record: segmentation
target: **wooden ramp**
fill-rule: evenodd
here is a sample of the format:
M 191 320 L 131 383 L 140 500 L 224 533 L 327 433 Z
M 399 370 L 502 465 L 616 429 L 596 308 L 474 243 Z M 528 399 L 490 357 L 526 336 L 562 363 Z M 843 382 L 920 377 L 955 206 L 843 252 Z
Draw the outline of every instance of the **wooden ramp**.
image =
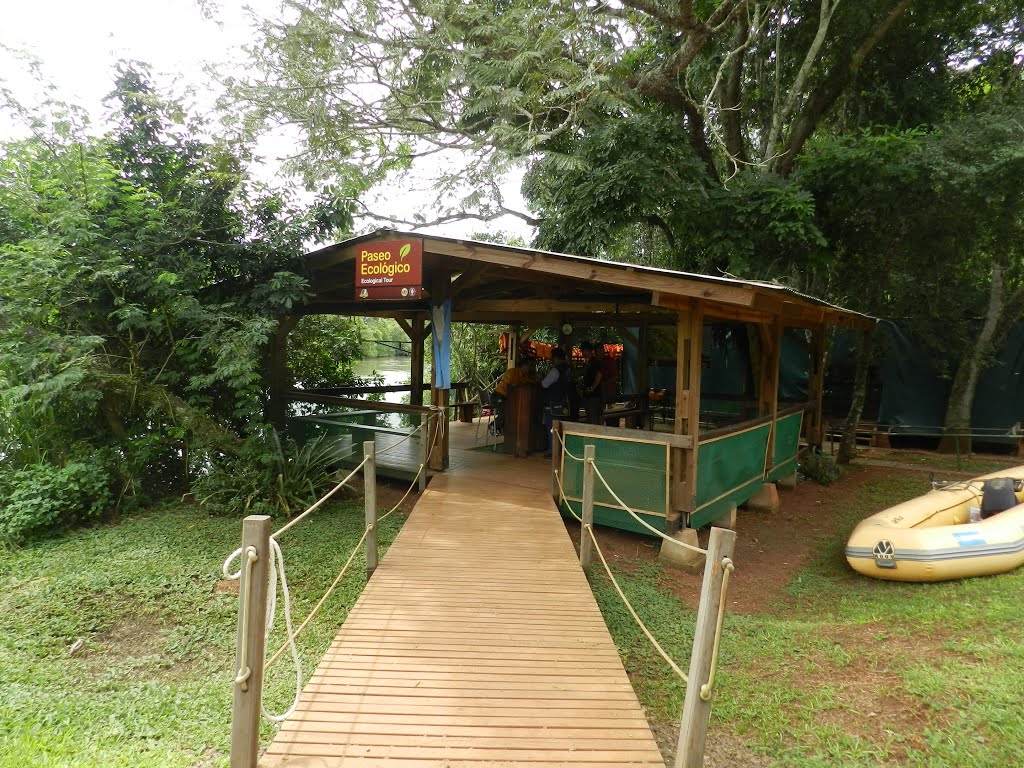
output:
M 357 766 L 550 766 L 665 766 L 550 495 L 549 462 L 517 460 L 487 453 L 460 451 L 458 470 L 435 477 L 376 571 L 304 691 L 296 714 L 284 725 L 259 764 L 265 768 Z

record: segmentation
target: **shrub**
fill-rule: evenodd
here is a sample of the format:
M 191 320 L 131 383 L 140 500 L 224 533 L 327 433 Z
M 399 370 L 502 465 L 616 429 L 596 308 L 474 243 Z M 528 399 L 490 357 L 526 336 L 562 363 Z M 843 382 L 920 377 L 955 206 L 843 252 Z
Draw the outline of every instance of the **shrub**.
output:
M 823 485 L 829 485 L 840 477 L 841 471 L 837 464 L 831 457 L 819 452 L 807 452 L 800 463 L 800 474 Z
M 221 514 L 265 514 L 290 516 L 299 512 L 317 499 L 331 482 L 330 467 L 341 459 L 336 438 L 324 436 L 307 442 L 300 446 L 293 440 L 281 440 L 274 430 L 248 438 L 239 454 L 219 456 L 212 464 L 207 473 L 197 479 L 192 489 L 198 502 Z
M 61 466 L 42 461 L 9 471 L 0 483 L 0 538 L 9 544 L 18 543 L 31 535 L 57 526 L 98 519 L 115 508 L 117 499 L 112 488 L 112 475 L 104 461 L 102 452 L 90 456 L 70 460 Z

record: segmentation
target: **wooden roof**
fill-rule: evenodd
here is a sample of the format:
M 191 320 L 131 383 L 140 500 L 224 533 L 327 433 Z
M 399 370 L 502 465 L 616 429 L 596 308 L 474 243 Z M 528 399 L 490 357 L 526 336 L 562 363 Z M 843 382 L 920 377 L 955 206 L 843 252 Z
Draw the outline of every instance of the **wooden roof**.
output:
M 341 314 L 359 316 L 399 316 L 427 309 L 431 292 L 449 292 L 453 300 L 452 321 L 549 324 L 584 318 L 609 321 L 663 320 L 674 322 L 675 313 L 702 302 L 705 315 L 748 322 L 766 323 L 780 317 L 786 325 L 804 327 L 835 325 L 864 328 L 873 326 L 876 320 L 778 285 L 675 271 L 506 245 L 391 230 L 381 230 L 322 248 L 305 255 L 314 298 L 302 311 L 313 314 Z M 371 242 L 415 238 L 423 241 L 423 274 L 424 298 L 418 301 L 368 301 L 355 299 L 355 261 L 357 248 Z

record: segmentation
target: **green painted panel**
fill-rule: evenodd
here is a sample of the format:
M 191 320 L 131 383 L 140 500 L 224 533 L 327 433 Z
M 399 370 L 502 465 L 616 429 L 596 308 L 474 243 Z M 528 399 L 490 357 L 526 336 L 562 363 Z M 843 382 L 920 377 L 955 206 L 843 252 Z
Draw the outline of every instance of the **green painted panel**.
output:
M 778 479 L 792 474 L 797 469 L 797 458 L 803 413 L 799 412 L 782 418 L 777 421 L 774 453 L 772 469 L 767 473 L 766 478 L 767 482 L 773 482 Z
M 737 505 L 755 495 L 763 485 L 764 465 L 771 425 L 767 423 L 740 433 L 699 444 L 697 456 L 697 486 L 696 511 L 689 516 L 689 527 L 700 527 L 727 512 L 732 505 Z
M 667 496 L 668 451 L 664 444 L 654 444 L 608 438 L 567 434 L 564 438 L 567 452 L 562 455 L 562 487 L 569 504 L 580 515 L 583 483 L 582 462 L 571 457 L 575 456 L 581 459 L 586 445 L 594 445 L 596 465 L 608 484 L 625 504 L 658 530 L 664 531 Z M 599 478 L 595 478 L 595 523 L 630 531 L 650 533 L 625 511 L 621 509 Z

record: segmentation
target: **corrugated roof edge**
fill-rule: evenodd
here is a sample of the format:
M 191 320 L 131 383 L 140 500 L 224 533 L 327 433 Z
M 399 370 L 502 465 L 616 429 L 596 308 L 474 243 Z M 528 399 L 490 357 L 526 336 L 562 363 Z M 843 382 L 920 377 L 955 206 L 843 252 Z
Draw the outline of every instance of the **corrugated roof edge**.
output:
M 536 254 L 585 263 L 614 267 L 669 277 L 677 277 L 700 282 L 766 289 L 839 312 L 860 317 L 873 322 L 879 322 L 876 317 L 845 308 L 779 284 L 686 272 L 544 250 L 461 238 L 382 228 L 372 232 L 354 237 L 308 252 L 307 256 L 330 252 L 345 247 L 383 237 L 432 239 L 451 243 L 485 247 L 527 255 Z

